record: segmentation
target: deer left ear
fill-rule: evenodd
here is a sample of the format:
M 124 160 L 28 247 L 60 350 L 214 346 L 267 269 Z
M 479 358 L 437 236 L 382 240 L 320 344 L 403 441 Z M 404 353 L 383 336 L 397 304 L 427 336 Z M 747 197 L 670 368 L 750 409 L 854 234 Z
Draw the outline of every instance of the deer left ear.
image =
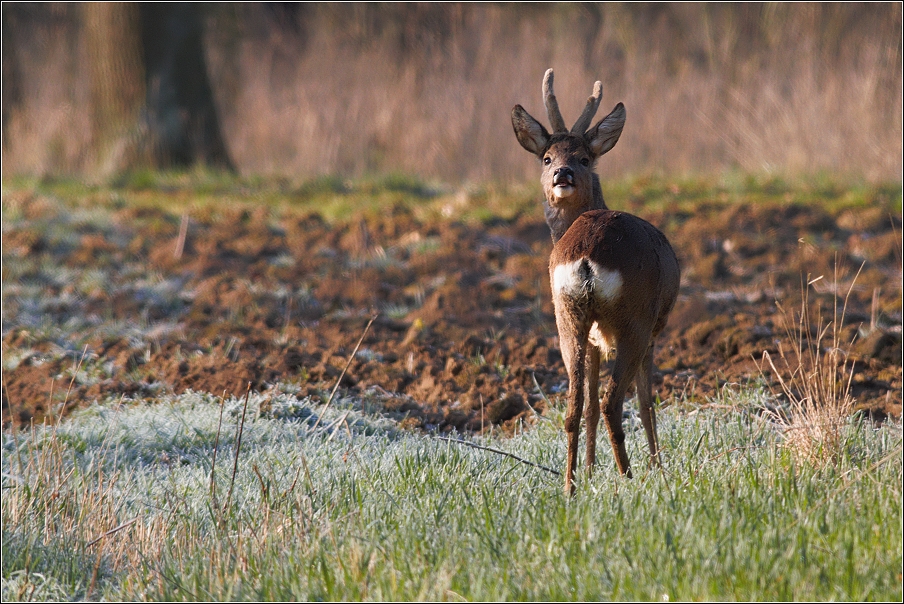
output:
M 585 139 L 589 145 L 592 152 L 598 157 L 606 153 L 614 147 L 619 138 L 625 123 L 626 113 L 623 103 L 618 103 L 611 113 L 604 118 L 585 135 Z
M 512 111 L 512 124 L 517 138 L 522 147 L 528 151 L 538 156 L 542 155 L 549 141 L 550 136 L 544 126 L 526 112 L 520 104 L 514 107 Z

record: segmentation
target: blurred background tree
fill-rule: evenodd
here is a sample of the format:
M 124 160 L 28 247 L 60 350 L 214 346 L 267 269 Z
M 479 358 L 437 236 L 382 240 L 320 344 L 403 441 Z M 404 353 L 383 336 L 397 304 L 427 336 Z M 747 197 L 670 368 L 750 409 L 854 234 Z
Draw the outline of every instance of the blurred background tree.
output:
M 595 79 L 604 82 L 603 111 L 623 100 L 629 115 L 622 142 L 601 167 L 602 173 L 717 173 L 728 170 L 786 175 L 827 172 L 872 180 L 900 180 L 902 156 L 902 11 L 900 3 L 794 4 L 428 4 L 288 4 L 129 4 L 3 3 L 3 175 L 109 175 L 131 170 L 202 165 L 301 180 L 329 174 L 351 177 L 372 173 L 398 172 L 450 181 L 533 180 L 535 167 L 514 141 L 508 115 L 515 102 L 542 116 L 540 81 L 546 68 L 555 67 L 560 104 L 566 117 L 577 115 Z
M 111 174 L 138 167 L 166 168 L 197 163 L 230 169 L 231 165 L 221 134 L 207 74 L 202 44 L 203 30 L 198 7 L 195 3 L 91 3 L 81 4 L 82 32 L 87 53 L 90 86 L 91 144 L 95 168 L 102 174 Z

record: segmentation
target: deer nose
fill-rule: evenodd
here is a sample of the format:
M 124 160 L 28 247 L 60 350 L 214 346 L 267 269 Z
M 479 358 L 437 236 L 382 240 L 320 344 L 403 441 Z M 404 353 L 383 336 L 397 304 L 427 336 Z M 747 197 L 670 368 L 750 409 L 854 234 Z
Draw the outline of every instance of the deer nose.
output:
M 553 175 L 553 179 L 556 183 L 564 181 L 569 183 L 573 180 L 574 174 L 573 169 L 566 167 L 562 167 L 555 170 Z

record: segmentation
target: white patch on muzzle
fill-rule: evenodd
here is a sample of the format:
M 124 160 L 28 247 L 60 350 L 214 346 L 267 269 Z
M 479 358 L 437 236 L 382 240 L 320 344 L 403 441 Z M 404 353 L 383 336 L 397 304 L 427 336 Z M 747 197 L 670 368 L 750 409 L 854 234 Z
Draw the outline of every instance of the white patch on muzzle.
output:
M 557 199 L 563 199 L 569 197 L 574 194 L 576 188 L 572 185 L 566 184 L 560 184 L 553 187 L 553 192 Z

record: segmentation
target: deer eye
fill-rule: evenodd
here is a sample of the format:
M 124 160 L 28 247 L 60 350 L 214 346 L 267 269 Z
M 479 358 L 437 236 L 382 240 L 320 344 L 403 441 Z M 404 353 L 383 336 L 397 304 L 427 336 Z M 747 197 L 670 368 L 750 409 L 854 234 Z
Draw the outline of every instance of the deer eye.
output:
M 582 158 L 580 161 L 581 164 L 586 167 L 590 165 L 588 164 L 590 163 L 588 158 Z
M 543 160 L 544 165 L 550 165 L 551 163 L 551 159 L 549 156 L 545 156 Z

